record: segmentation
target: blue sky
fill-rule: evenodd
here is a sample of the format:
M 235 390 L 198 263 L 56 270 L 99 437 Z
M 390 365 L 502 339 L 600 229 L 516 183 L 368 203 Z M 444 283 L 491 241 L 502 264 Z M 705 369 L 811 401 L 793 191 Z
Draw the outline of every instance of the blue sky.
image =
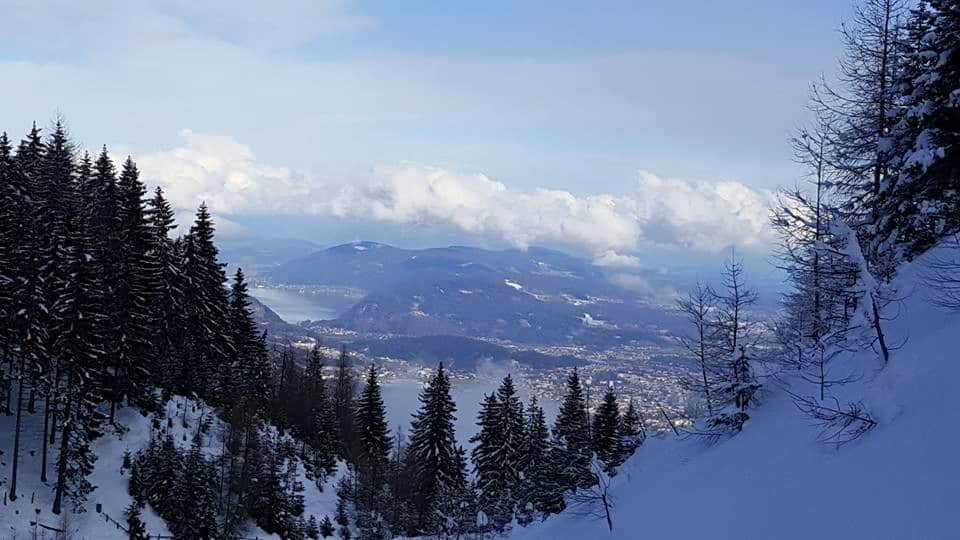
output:
M 552 245 L 608 261 L 624 261 L 654 247 L 712 252 L 734 244 L 761 253 L 770 243 L 764 214 L 771 190 L 799 179 L 786 140 L 791 129 L 803 120 L 807 84 L 823 71 L 830 71 L 840 46 L 835 30 L 851 8 L 844 1 L 786 1 L 430 2 L 280 0 L 269 3 L 217 0 L 48 1 L 0 0 L 0 116 L 15 135 L 61 111 L 83 144 L 135 155 L 147 180 L 163 186 L 177 205 L 187 209 L 206 199 L 221 218 L 225 233 L 305 237 L 325 243 L 362 237 L 412 244 L 453 241 L 486 245 Z

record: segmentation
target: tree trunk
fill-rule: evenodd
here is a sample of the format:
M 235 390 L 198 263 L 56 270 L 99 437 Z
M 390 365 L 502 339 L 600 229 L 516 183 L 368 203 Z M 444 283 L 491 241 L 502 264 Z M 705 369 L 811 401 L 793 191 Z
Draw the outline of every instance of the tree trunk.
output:
M 49 444 L 52 445 L 56 443 L 57 421 L 59 410 L 56 404 L 58 398 L 60 366 L 55 369 L 52 385 L 51 394 L 52 407 L 50 427 L 49 438 Z
M 601 496 L 602 503 L 604 508 L 606 521 L 608 525 L 608 529 L 612 532 L 612 519 L 610 511 L 610 507 L 607 494 L 606 489 L 600 488 L 602 489 Z
M 36 392 L 35 392 L 37 380 L 37 374 L 35 370 L 32 370 L 30 381 L 30 387 L 27 408 L 27 412 L 30 414 L 36 414 Z
M 881 321 L 876 300 L 871 293 L 872 310 L 873 316 L 873 326 L 877 335 L 878 342 L 881 349 L 881 351 L 885 364 L 889 361 L 890 352 L 886 342 L 885 336 L 881 327 Z
M 63 428 L 61 436 L 60 449 L 60 453 L 58 457 L 58 468 L 54 502 L 53 503 L 52 512 L 57 515 L 61 513 L 63 494 L 64 496 L 67 470 L 67 463 L 69 451 L 68 445 L 72 432 L 73 416 L 73 392 L 72 388 L 73 378 L 71 373 L 68 378 L 65 390 L 67 393 L 67 400 L 64 411 Z
M 48 447 L 47 438 L 49 427 L 49 421 L 51 405 L 51 397 L 52 391 L 48 390 L 47 394 L 44 400 L 44 414 L 43 435 L 41 441 L 42 450 L 41 473 L 40 480 L 45 483 L 47 482 L 47 473 Z
M 16 415 L 14 441 L 14 447 L 12 460 L 11 477 L 9 493 L 9 499 L 14 502 L 17 498 L 17 482 L 19 459 L 19 452 L 22 418 L 23 385 L 24 381 L 23 373 L 24 363 L 21 358 L 20 367 L 20 373 L 18 377 L 18 395 L 16 407 Z

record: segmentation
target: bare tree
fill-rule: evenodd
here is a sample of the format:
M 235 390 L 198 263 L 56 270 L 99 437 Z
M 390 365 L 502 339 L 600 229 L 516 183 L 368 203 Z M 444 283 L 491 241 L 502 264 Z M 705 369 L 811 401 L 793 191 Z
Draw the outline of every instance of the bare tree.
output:
M 609 530 L 613 531 L 612 512 L 614 505 L 614 500 L 610 491 L 610 478 L 604 470 L 604 466 L 599 460 L 594 459 L 591 464 L 591 474 L 595 477 L 595 482 L 590 488 L 577 490 L 571 497 L 572 506 L 571 511 L 576 515 L 593 519 L 601 519 L 605 520 Z
M 747 314 L 748 310 L 755 305 L 758 299 L 757 292 L 746 285 L 742 259 L 737 256 L 735 250 L 731 250 L 731 254 L 725 263 L 722 275 L 722 291 L 717 294 L 717 328 L 721 345 L 727 354 L 735 354 L 743 347 L 747 345 L 746 340 L 751 338 L 754 327 Z
M 692 391 L 703 394 L 709 414 L 713 415 L 713 406 L 710 393 L 710 383 L 708 379 L 708 372 L 713 370 L 712 364 L 716 356 L 716 325 L 712 319 L 716 308 L 716 294 L 709 286 L 703 284 L 698 281 L 694 289 L 688 293 L 687 297 L 678 300 L 677 307 L 690 323 L 693 328 L 692 335 L 679 337 L 678 341 L 696 360 L 700 369 L 700 380 L 685 381 Z
M 861 437 L 876 427 L 877 423 L 862 402 L 850 402 L 843 406 L 838 399 L 834 398 L 825 402 L 820 400 L 791 393 L 795 404 L 800 411 L 812 418 L 820 428 L 818 440 L 824 443 L 840 447 Z

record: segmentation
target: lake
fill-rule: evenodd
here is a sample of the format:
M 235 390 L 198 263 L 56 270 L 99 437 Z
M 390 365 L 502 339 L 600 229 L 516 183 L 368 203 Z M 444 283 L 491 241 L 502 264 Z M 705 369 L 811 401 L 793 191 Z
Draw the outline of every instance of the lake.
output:
M 469 381 L 454 381 L 451 388 L 451 394 L 457 406 L 455 429 L 458 443 L 468 449 L 473 446 L 468 440 L 478 432 L 477 418 L 481 404 L 486 394 L 495 392 L 501 381 L 493 378 L 479 377 Z M 381 387 L 386 410 L 387 419 L 390 430 L 394 432 L 398 426 L 402 428 L 405 438 L 409 437 L 412 415 L 421 407 L 418 398 L 423 383 L 413 380 L 385 380 Z M 557 403 L 550 401 L 541 401 L 540 405 L 544 408 L 548 420 L 551 424 L 559 408 Z M 530 395 L 520 377 L 514 374 L 518 394 L 526 405 Z
M 295 324 L 307 320 L 320 320 L 333 319 L 340 315 L 339 311 L 330 304 L 326 298 L 316 296 L 309 293 L 301 293 L 295 289 L 268 287 L 251 287 L 249 293 L 275 312 L 286 322 Z

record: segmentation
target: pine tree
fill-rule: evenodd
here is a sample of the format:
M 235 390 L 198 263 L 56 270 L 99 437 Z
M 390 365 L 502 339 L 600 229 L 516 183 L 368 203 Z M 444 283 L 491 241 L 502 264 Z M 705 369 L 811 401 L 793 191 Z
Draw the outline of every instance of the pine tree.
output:
M 350 360 L 346 348 L 342 347 L 338 358 L 337 369 L 337 375 L 335 381 L 333 399 L 333 410 L 338 425 L 339 455 L 348 461 L 352 459 L 354 447 L 354 425 L 355 381 L 350 369 Z
M 633 399 L 631 399 L 628 404 L 627 408 L 621 417 L 617 430 L 617 448 L 616 457 L 614 460 L 614 466 L 618 466 L 624 462 L 628 458 L 642 445 L 646 437 L 643 421 Z
M 523 473 L 523 491 L 518 505 L 522 522 L 532 521 L 535 511 L 546 514 L 560 512 L 563 508 L 563 487 L 558 485 L 559 475 L 555 468 L 551 451 L 550 434 L 544 412 L 533 397 L 527 408 L 524 444 L 522 455 L 521 469 Z
M 338 497 L 335 520 L 339 528 L 339 535 L 342 540 L 350 540 L 352 536 L 349 517 L 347 513 L 345 498 L 338 492 Z
M 15 261 L 15 276 L 10 289 L 12 300 L 8 313 L 14 315 L 10 327 L 12 338 L 16 348 L 16 368 L 11 358 L 9 365 L 11 378 L 17 381 L 16 415 L 10 485 L 8 495 L 11 500 L 16 500 L 17 494 L 18 466 L 24 391 L 30 374 L 42 371 L 49 357 L 48 350 L 49 305 L 50 297 L 46 297 L 42 273 L 45 242 L 33 200 L 39 200 L 39 178 L 42 173 L 42 161 L 45 150 L 38 128 L 34 125 L 30 133 L 19 145 L 8 180 L 12 180 L 12 192 L 14 199 L 15 223 L 20 224 L 13 238 L 11 253 Z M 11 392 L 7 392 L 7 407 L 9 412 Z
M 218 251 L 214 243 L 214 227 L 206 204 L 201 204 L 184 246 L 184 295 L 187 324 L 188 358 L 184 364 L 185 372 L 180 379 L 200 396 L 219 403 L 222 397 L 218 374 L 227 364 L 232 351 L 228 331 L 229 326 L 227 314 L 228 306 L 227 292 L 224 286 L 226 279 L 222 264 L 217 260 Z
M 92 192 L 85 211 L 89 220 L 89 228 L 95 248 L 94 256 L 103 282 L 102 303 L 105 317 L 111 323 L 104 328 L 103 343 L 105 381 L 104 396 L 111 402 L 111 422 L 116 405 L 123 397 L 122 384 L 127 361 L 124 337 L 131 337 L 125 332 L 130 275 L 125 271 L 122 234 L 120 224 L 120 201 L 117 184 L 117 173 L 113 162 L 104 146 L 95 161 L 93 175 L 89 183 Z
M 139 172 L 133 161 L 128 157 L 123 166 L 117 186 L 117 222 L 115 226 L 118 232 L 120 253 L 119 262 L 123 279 L 122 285 L 115 292 L 116 312 L 120 344 L 116 350 L 114 401 L 111 405 L 110 420 L 113 421 L 116 405 L 123 397 L 145 411 L 155 411 L 158 406 L 152 390 L 152 378 L 158 368 L 150 342 L 153 337 L 153 307 L 160 289 L 159 261 L 153 257 L 149 225 L 145 218 L 144 198 L 146 190 L 139 178 Z
M 588 487 L 593 484 L 594 478 L 589 469 L 591 459 L 589 419 L 583 389 L 576 367 L 568 378 L 566 383 L 567 389 L 553 429 L 554 441 L 552 453 L 556 462 L 561 485 L 565 491 Z
M 463 483 L 461 458 L 457 449 L 454 429 L 456 406 L 451 396 L 449 378 L 442 364 L 419 396 L 420 408 L 415 415 L 412 424 L 408 457 L 413 475 L 414 495 L 412 506 L 416 516 L 412 533 L 417 534 L 429 534 L 437 532 L 442 525 L 437 518 L 437 511 L 442 498 L 458 490 Z
M 242 269 L 238 268 L 235 275 L 231 289 L 229 309 L 229 325 L 231 345 L 230 350 L 231 360 L 220 373 L 220 385 L 231 394 L 228 405 L 236 405 L 240 402 L 251 404 L 263 404 L 268 402 L 272 385 L 270 381 L 271 375 L 270 367 L 263 349 L 256 323 L 250 310 L 248 290 Z
M 509 374 L 503 381 L 496 394 L 488 396 L 481 407 L 479 418 L 480 432 L 471 440 L 477 443 L 472 453 L 476 472 L 480 507 L 487 514 L 491 524 L 498 529 L 511 520 L 516 505 L 520 498 L 520 487 L 524 433 L 523 407 L 516 393 L 512 378 Z
M 318 344 L 312 348 L 310 360 L 305 371 L 304 391 L 305 395 L 303 399 L 306 405 L 303 431 L 304 437 L 311 444 L 313 451 L 306 463 L 319 484 L 336 467 L 337 433 L 336 420 L 330 400 L 327 396 L 326 383 L 323 377 L 323 358 Z
M 173 210 L 164 197 L 162 190 L 158 187 L 149 201 L 146 216 L 149 232 L 149 257 L 157 267 L 153 295 L 152 326 L 153 336 L 151 340 L 152 349 L 151 356 L 158 365 L 158 384 L 169 393 L 182 386 L 178 376 L 186 371 L 183 364 L 186 360 L 184 346 L 186 323 L 183 296 L 184 281 L 180 266 L 180 257 L 169 233 L 176 227 Z
M 363 533 L 362 537 L 380 537 L 380 516 L 385 507 L 384 494 L 385 475 L 391 446 L 391 440 L 385 418 L 386 414 L 375 367 L 371 365 L 366 381 L 366 385 L 357 402 L 354 425 L 356 432 L 357 447 L 356 460 L 359 484 L 359 492 L 356 500 L 357 514 L 357 525 Z
M 323 520 L 320 526 L 319 533 L 321 537 L 326 538 L 333 536 L 334 532 L 334 527 L 331 521 L 329 516 L 324 516 Z M 338 502 L 338 512 L 339 514 L 340 506 Z
M 906 117 L 911 123 L 899 132 L 904 170 L 897 181 L 885 214 L 887 218 L 885 233 L 896 242 L 906 245 L 906 257 L 913 257 L 920 254 L 940 240 L 960 231 L 960 198 L 957 194 L 958 178 L 957 170 L 960 166 L 960 109 L 956 98 L 960 73 L 960 36 L 960 7 L 952 0 L 931 0 L 922 3 L 912 12 L 911 25 L 916 27 L 911 33 L 916 43 L 911 52 L 911 78 L 905 85 L 909 94 Z
M 597 411 L 592 424 L 593 437 L 592 438 L 593 452 L 606 466 L 608 473 L 618 465 L 619 457 L 618 431 L 621 421 L 621 417 L 617 400 L 612 388 L 608 388 L 604 396 L 603 401 Z
M 57 340 L 56 345 L 62 356 L 61 370 L 65 372 L 65 382 L 63 390 L 62 426 L 53 511 L 59 514 L 64 495 L 68 495 L 75 504 L 81 503 L 93 487 L 85 477 L 91 473 L 96 456 L 90 450 L 90 443 L 100 435 L 99 428 L 102 418 L 97 408 L 102 390 L 102 338 L 107 320 L 103 314 L 98 291 L 103 290 L 98 268 L 94 263 L 91 244 L 76 216 L 68 216 L 66 223 L 67 231 L 65 242 L 64 263 L 70 278 L 59 292 L 60 301 L 55 315 Z
M 500 465 L 497 460 L 499 456 L 497 452 L 502 438 L 499 414 L 500 405 L 495 392 L 485 396 L 478 413 L 479 432 L 469 440 L 474 446 L 472 453 L 472 459 L 477 479 L 476 482 L 480 507 L 488 517 L 492 514 L 500 520 L 506 512 L 505 508 L 500 507 L 502 483 Z
M 172 532 L 178 537 L 202 539 L 212 537 L 218 529 L 217 518 L 219 514 L 217 491 L 216 471 L 204 457 L 201 446 L 202 440 L 201 431 L 197 430 L 193 443 L 184 460 L 183 470 L 178 477 L 175 505 L 170 526 Z
M 366 381 L 366 385 L 357 402 L 355 417 L 355 423 L 359 445 L 358 460 L 362 467 L 375 468 L 382 468 L 387 461 L 391 444 L 385 417 L 385 409 L 375 367 L 371 366 Z
M 125 512 L 127 519 L 128 540 L 150 540 L 144 524 L 142 521 L 140 507 L 136 502 L 132 502 L 127 508 Z
M 316 540 L 320 538 L 320 529 L 315 516 L 311 515 L 308 520 L 304 529 L 304 533 L 306 537 L 312 539 Z

